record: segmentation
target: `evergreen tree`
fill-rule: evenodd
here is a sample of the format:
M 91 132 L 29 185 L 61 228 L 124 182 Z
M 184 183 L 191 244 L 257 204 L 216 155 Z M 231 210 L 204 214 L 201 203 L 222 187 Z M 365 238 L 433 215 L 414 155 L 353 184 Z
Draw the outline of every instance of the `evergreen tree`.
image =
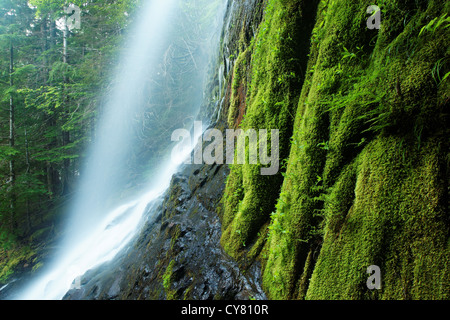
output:
M 64 9 L 68 4 L 62 1 L 46 0 L 0 0 L 0 247 L 28 234 L 43 221 L 45 214 L 71 194 L 76 179 L 80 174 L 80 165 L 86 145 L 95 138 L 96 118 L 102 104 L 102 97 L 107 95 L 109 70 L 117 64 L 115 58 L 131 13 L 137 1 L 133 0 L 104 1 L 70 1 L 82 9 L 82 29 L 65 30 L 63 22 L 67 14 Z

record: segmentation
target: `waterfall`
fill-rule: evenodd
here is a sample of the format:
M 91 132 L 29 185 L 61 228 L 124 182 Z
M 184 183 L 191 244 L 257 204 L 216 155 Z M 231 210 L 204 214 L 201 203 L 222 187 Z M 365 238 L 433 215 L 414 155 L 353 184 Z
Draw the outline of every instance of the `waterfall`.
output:
M 169 160 L 159 165 L 149 179 L 148 184 L 132 198 L 111 200 L 130 183 L 126 178 L 129 173 L 126 163 L 130 154 L 138 153 L 133 149 L 139 142 L 136 132 L 136 123 L 143 121 L 140 116 L 146 108 L 145 103 L 153 96 L 162 95 L 158 88 L 153 88 L 151 79 L 157 76 L 162 76 L 161 65 L 169 55 L 176 57 L 178 49 L 172 43 L 175 37 L 180 35 L 173 22 L 188 8 L 198 10 L 195 5 L 183 6 L 190 0 L 146 0 L 136 18 L 123 52 L 120 64 L 112 76 L 112 90 L 102 111 L 95 139 L 91 145 L 78 187 L 78 192 L 69 211 L 63 239 L 54 257 L 20 294 L 18 299 L 30 300 L 61 299 L 73 285 L 77 285 L 77 279 L 88 271 L 111 260 L 128 245 L 143 224 L 143 218 L 148 209 L 169 187 L 172 176 L 177 172 L 179 165 Z M 206 78 L 208 60 L 219 45 L 219 32 L 222 27 L 226 1 L 217 0 L 217 13 L 207 21 L 210 25 L 204 35 L 205 40 L 202 52 L 192 52 L 187 43 L 185 44 L 195 66 L 193 73 L 201 78 Z M 192 120 L 192 124 L 199 110 L 201 100 L 195 97 L 184 111 Z M 190 95 L 202 98 L 204 88 L 202 83 L 194 83 L 190 89 Z M 161 127 L 155 127 L 138 134 L 150 137 L 156 137 L 156 132 Z M 183 159 L 190 156 L 192 150 L 183 150 L 176 158 Z M 167 137 L 167 146 L 161 146 L 160 152 L 170 144 L 170 131 Z M 170 122 L 160 124 L 169 128 Z

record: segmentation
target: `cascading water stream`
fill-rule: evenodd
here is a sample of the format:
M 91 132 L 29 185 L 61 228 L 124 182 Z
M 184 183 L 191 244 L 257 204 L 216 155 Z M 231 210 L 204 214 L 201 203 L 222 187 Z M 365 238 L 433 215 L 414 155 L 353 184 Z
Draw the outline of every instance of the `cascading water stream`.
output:
M 64 239 L 52 262 L 47 265 L 45 269 L 17 298 L 27 300 L 62 299 L 71 288 L 75 279 L 88 271 L 112 259 L 127 246 L 139 230 L 148 207 L 166 191 L 182 160 L 190 156 L 192 150 L 187 149 L 181 150 L 175 156 L 179 162 L 169 161 L 159 167 L 157 176 L 153 176 L 146 190 L 139 196 L 109 210 L 103 207 L 114 187 L 124 187 L 120 177 L 126 173 L 120 171 L 129 153 L 133 132 L 133 119 L 143 101 L 145 82 L 170 45 L 171 25 L 180 9 L 179 3 L 187 0 L 155 0 L 146 1 L 133 29 L 130 34 L 134 36 L 124 53 L 121 65 L 114 77 L 114 86 L 113 95 L 109 98 L 97 132 L 97 140 L 92 145 L 89 158 L 83 173 L 83 179 L 78 186 L 79 192 L 71 208 Z M 219 7 L 218 20 L 221 28 L 225 1 L 217 1 L 222 3 Z M 212 51 L 218 43 L 218 32 L 210 43 Z M 200 106 L 191 110 L 193 120 Z M 202 92 L 204 86 L 199 86 L 195 90 Z
M 66 254 L 62 256 L 54 263 L 49 272 L 44 275 L 27 290 L 24 293 L 20 298 L 26 300 L 53 300 L 62 299 L 66 293 L 70 290 L 75 279 L 93 268 L 113 259 L 129 242 L 138 230 L 148 206 L 160 196 L 162 195 L 169 186 L 172 175 L 176 172 L 179 165 L 172 161 L 166 168 L 160 177 L 161 184 L 157 188 L 153 187 L 149 191 L 139 198 L 124 204 L 109 213 L 99 225 L 83 241 L 68 248 Z M 178 160 L 185 159 L 190 156 L 192 150 L 184 149 L 177 156 Z

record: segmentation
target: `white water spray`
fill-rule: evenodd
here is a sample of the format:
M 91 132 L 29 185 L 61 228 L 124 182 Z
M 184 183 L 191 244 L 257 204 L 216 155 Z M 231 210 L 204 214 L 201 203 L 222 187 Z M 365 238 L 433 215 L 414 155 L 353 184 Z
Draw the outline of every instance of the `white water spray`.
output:
M 158 176 L 152 177 L 152 182 L 144 193 L 107 212 L 103 206 L 113 186 L 121 184 L 114 178 L 121 175 L 116 172 L 126 160 L 130 149 L 130 140 L 133 130 L 133 117 L 145 97 L 141 97 L 146 78 L 153 66 L 164 53 L 171 30 L 171 21 L 177 12 L 179 2 L 184 0 L 153 0 L 146 2 L 135 27 L 130 34 L 134 35 L 128 50 L 124 54 L 121 66 L 115 77 L 115 90 L 106 107 L 97 134 L 97 141 L 92 145 L 88 162 L 83 173 L 83 179 L 78 187 L 80 191 L 74 202 L 66 232 L 67 235 L 61 245 L 61 250 L 57 253 L 53 262 L 46 266 L 45 271 L 22 292 L 17 299 L 32 300 L 52 300 L 61 299 L 77 283 L 77 279 L 88 271 L 112 259 L 127 246 L 139 230 L 148 207 L 166 191 L 173 175 L 177 172 L 179 164 L 169 161 L 160 167 Z M 181 150 L 176 158 L 183 159 L 190 156 L 192 150 Z
M 30 286 L 19 299 L 28 300 L 57 300 L 62 299 L 67 292 L 73 288 L 73 284 L 77 285 L 77 277 L 81 276 L 91 269 L 111 260 L 126 246 L 136 233 L 142 223 L 142 219 L 149 205 L 155 200 L 162 195 L 169 186 L 171 178 L 177 170 L 179 164 L 171 162 L 161 174 L 158 180 L 160 183 L 159 187 L 154 187 L 141 197 L 120 206 L 108 214 L 100 224 L 93 229 L 88 237 L 81 242 L 67 248 L 66 254 L 60 256 L 47 273 Z M 178 159 L 184 159 L 190 157 L 192 150 L 185 150 L 178 155 Z

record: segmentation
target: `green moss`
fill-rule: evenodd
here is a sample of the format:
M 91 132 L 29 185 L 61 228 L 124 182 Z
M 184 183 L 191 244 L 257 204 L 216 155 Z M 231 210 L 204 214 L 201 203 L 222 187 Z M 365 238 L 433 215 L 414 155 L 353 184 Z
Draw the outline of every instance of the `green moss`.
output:
M 35 253 L 30 247 L 26 246 L 14 246 L 7 250 L 5 249 L 0 249 L 0 283 L 5 284 L 8 280 L 12 274 L 18 270 L 20 265 L 22 264 L 21 268 L 26 264 L 31 265 L 31 260 Z
M 162 277 L 163 285 L 164 288 L 166 292 L 166 298 L 169 300 L 173 300 L 177 297 L 175 297 L 176 291 L 170 289 L 172 284 L 173 270 L 173 269 L 175 265 L 175 260 L 171 260 L 164 273 Z
M 251 46 L 242 51 L 237 58 L 234 65 L 234 69 L 232 81 L 232 90 L 228 115 L 228 127 L 233 128 L 239 126 L 245 112 L 245 99 L 247 91 L 247 84 L 249 73 L 249 64 L 250 54 L 252 49 Z
M 435 199 L 427 199 L 403 201 L 404 191 L 417 188 L 420 180 L 437 180 L 446 172 L 437 172 L 421 178 L 415 173 L 414 164 L 427 156 L 440 158 L 446 153 L 440 148 L 423 150 L 431 140 L 443 145 L 443 102 L 449 94 L 440 95 L 443 84 L 432 81 L 436 62 L 448 56 L 448 37 L 438 30 L 426 40 L 417 37 L 426 17 L 442 10 L 443 5 L 435 1 L 426 4 L 385 1 L 382 10 L 392 9 L 396 16 L 385 19 L 382 30 L 376 33 L 365 28 L 367 2 L 322 1 L 314 35 L 306 79 L 298 106 L 286 176 L 271 224 L 263 282 L 269 297 L 279 299 L 299 297 L 316 298 L 374 298 L 443 297 L 448 285 L 442 278 L 444 273 L 438 269 L 449 270 L 443 259 L 449 248 L 444 239 L 448 232 L 443 218 L 423 221 L 429 206 L 435 206 L 435 214 L 442 215 L 446 186 L 437 183 L 426 190 L 428 194 L 441 194 Z M 430 263 L 425 267 L 426 250 L 418 249 L 408 259 L 419 259 L 421 262 L 409 263 L 406 257 L 397 259 L 409 244 L 404 221 L 396 218 L 407 215 L 412 220 L 421 220 L 429 229 L 426 238 L 435 235 L 435 266 Z M 388 259 L 392 263 L 385 266 L 387 290 L 380 292 L 367 292 L 365 268 L 374 263 L 383 266 Z M 372 187 L 358 193 L 362 175 L 359 161 L 371 154 L 371 167 L 386 170 L 374 176 Z M 409 276 L 419 265 L 424 276 L 441 289 L 436 290 Z M 431 249 L 430 242 L 416 234 L 417 242 Z M 394 259 L 389 257 L 394 254 L 385 247 L 399 248 Z M 413 181 L 409 187 L 401 184 L 403 178 Z M 402 285 L 392 279 L 401 275 L 404 279 Z M 399 22 L 398 17 L 407 13 L 408 19 Z M 345 239 L 341 239 L 343 230 L 350 232 Z M 435 159 L 434 163 L 438 169 L 442 164 Z M 399 287 L 404 287 L 404 295 L 399 294 Z M 360 199 L 364 199 L 364 204 L 357 208 Z M 448 70 L 440 70 L 443 76 Z M 408 208 L 401 209 L 409 202 Z
M 378 3 L 382 12 L 381 30 L 369 30 L 366 26 L 368 1 L 323 0 L 317 9 L 315 2 L 269 0 L 265 16 L 251 47 L 242 47 L 235 66 L 233 92 L 235 106 L 230 108 L 229 125 L 239 123 L 242 128 L 280 128 L 281 161 L 287 160 L 286 171 L 275 177 L 261 177 L 257 165 L 232 166 L 222 203 L 223 234 L 221 242 L 227 252 L 242 262 L 260 256 L 263 262 L 263 287 L 271 299 L 395 299 L 448 298 L 449 294 L 448 190 L 449 150 L 447 125 L 450 78 L 450 50 L 446 17 L 450 14 L 450 4 L 440 1 L 384 0 Z M 382 290 L 369 291 L 366 286 L 367 267 L 374 263 L 382 269 Z M 236 122 L 237 110 L 245 107 L 245 116 L 242 122 Z M 245 106 L 239 91 L 246 87 Z M 315 27 L 307 32 L 310 21 L 315 21 Z
M 174 246 L 178 239 L 181 233 L 181 229 L 180 225 L 176 225 L 173 230 L 170 231 L 171 235 L 171 241 L 170 248 L 166 253 L 166 257 L 169 257 L 173 252 Z
M 414 150 L 409 150 L 411 156 L 415 158 L 411 165 L 401 164 L 403 142 L 395 136 L 376 139 L 359 156 L 356 167 L 357 175 L 356 184 L 353 189 L 350 182 L 346 188 L 341 185 L 353 180 L 343 175 L 341 180 L 336 184 L 335 204 L 327 206 L 327 213 L 330 217 L 326 226 L 323 246 L 309 287 L 307 298 L 314 299 L 360 299 L 367 298 L 390 299 L 429 299 L 448 298 L 449 290 L 449 282 L 445 280 L 448 269 L 448 257 L 450 250 L 447 240 L 448 234 L 444 209 L 442 205 L 445 193 L 439 177 L 442 173 L 438 154 L 442 151 L 439 143 L 432 141 L 427 142 L 419 154 Z M 367 279 L 366 268 L 374 264 L 380 266 L 382 273 L 382 290 L 372 292 L 364 286 Z M 345 194 L 354 189 L 352 197 Z
M 312 23 L 314 15 L 308 20 L 302 13 L 308 11 L 304 8 L 314 7 L 317 2 L 295 1 L 269 1 L 267 6 L 264 20 L 260 26 L 258 33 L 250 47 L 251 53 L 250 74 L 245 104 L 245 117 L 240 123 L 240 127 L 244 129 L 280 129 L 280 162 L 288 156 L 293 121 L 303 79 L 302 67 L 309 49 L 309 33 L 306 23 L 299 29 L 300 21 L 309 21 L 312 29 Z M 257 254 L 252 248 L 256 242 L 258 248 L 262 248 L 262 243 L 265 238 L 261 238 L 263 225 L 270 220 L 270 213 L 274 211 L 277 198 L 283 179 L 281 173 L 274 176 L 260 176 L 260 165 L 246 165 L 232 166 L 223 201 L 223 233 L 221 242 L 227 252 L 236 258 L 242 258 L 250 249 L 252 258 Z M 244 51 L 239 57 L 235 67 L 235 79 L 242 79 L 239 75 L 244 57 L 250 53 Z M 233 103 L 230 112 L 229 124 L 235 123 L 232 117 L 236 115 Z M 232 86 L 234 90 L 231 96 L 238 96 L 236 90 L 241 87 L 236 84 Z

